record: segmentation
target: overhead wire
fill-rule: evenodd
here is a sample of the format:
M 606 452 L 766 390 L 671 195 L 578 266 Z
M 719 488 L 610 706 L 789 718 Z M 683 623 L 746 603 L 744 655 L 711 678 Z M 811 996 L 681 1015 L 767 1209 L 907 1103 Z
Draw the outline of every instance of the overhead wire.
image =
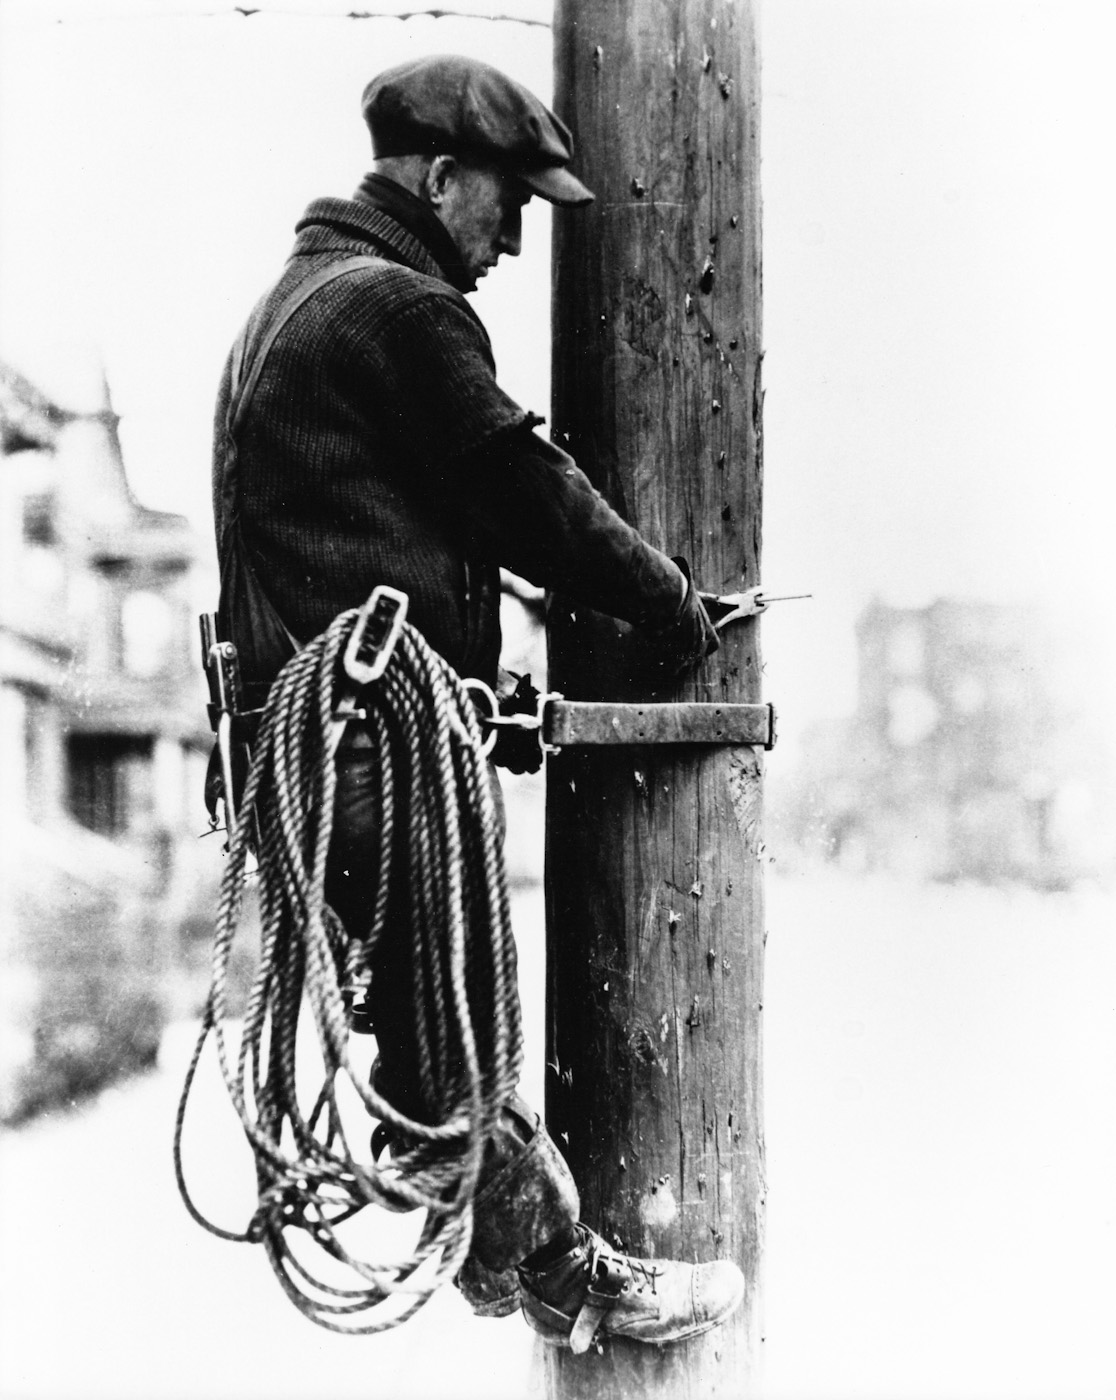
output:
M 114 21 L 226 18 L 235 15 L 250 19 L 263 15 L 290 18 L 317 18 L 361 21 L 365 20 L 392 19 L 404 22 L 418 18 L 479 20 L 484 22 L 515 24 L 544 29 L 552 28 L 551 21 L 510 13 L 441 7 L 400 10 L 365 8 L 339 8 L 335 10 L 295 5 L 225 5 L 202 8 L 193 6 L 153 9 L 149 7 L 92 13 L 87 10 L 65 13 L 66 7 L 55 6 L 53 14 L 45 4 L 24 12 L 17 11 L 6 17 L 9 24 L 63 25 L 75 21 L 83 24 Z

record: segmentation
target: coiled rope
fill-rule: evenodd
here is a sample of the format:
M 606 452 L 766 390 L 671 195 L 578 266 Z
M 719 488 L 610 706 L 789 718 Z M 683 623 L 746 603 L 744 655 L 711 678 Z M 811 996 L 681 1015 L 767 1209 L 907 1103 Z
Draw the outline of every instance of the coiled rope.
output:
M 224 1240 L 262 1242 L 285 1293 L 311 1320 L 333 1331 L 364 1334 L 382 1331 L 408 1318 L 460 1269 L 471 1245 L 472 1204 L 485 1143 L 520 1075 L 521 1041 L 514 949 L 497 821 L 476 713 L 464 684 L 411 626 L 405 625 L 384 675 L 359 693 L 363 719 L 378 757 L 381 801 L 379 849 L 367 853 L 379 872 L 371 930 L 366 941 L 352 940 L 325 900 L 326 861 L 333 826 L 335 699 L 341 657 L 358 614 L 348 611 L 288 662 L 269 692 L 222 880 L 209 993 L 178 1109 L 173 1150 L 179 1190 L 193 1219 Z M 376 942 L 401 909 L 409 912 L 413 951 L 413 997 L 423 1098 L 438 1108 L 429 1124 L 405 1116 L 354 1070 L 345 990 L 367 982 Z M 226 1230 L 206 1218 L 191 1199 L 183 1171 L 182 1140 L 187 1105 L 204 1048 L 212 1035 L 225 1085 L 255 1159 L 259 1203 L 245 1231 Z M 427 1212 L 418 1244 L 403 1258 L 359 1258 L 339 1236 L 338 1226 L 367 1206 Z M 243 912 L 246 866 L 254 840 L 259 868 L 260 956 L 236 1051 L 230 1039 L 229 967 Z M 342 1122 L 337 1089 L 347 1080 L 370 1116 L 385 1125 L 396 1144 L 385 1166 L 353 1153 Z M 296 1085 L 296 1044 L 300 1014 L 310 1008 L 325 1077 L 308 1113 L 302 1110 Z M 301 1240 L 336 1262 L 312 1268 L 302 1256 Z

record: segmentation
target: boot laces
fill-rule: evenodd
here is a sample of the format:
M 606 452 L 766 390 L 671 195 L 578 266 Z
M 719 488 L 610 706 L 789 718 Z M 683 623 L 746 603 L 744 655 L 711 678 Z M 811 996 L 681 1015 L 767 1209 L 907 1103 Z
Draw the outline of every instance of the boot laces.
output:
M 633 1274 L 633 1279 L 637 1275 L 641 1276 L 640 1281 L 636 1283 L 636 1291 L 641 1293 L 649 1282 L 653 1296 L 657 1294 L 657 1280 L 662 1274 L 662 1270 L 647 1262 L 629 1256 L 625 1256 L 627 1263 Z
M 608 1247 L 599 1239 L 594 1242 L 590 1265 L 590 1278 L 610 1285 L 623 1270 L 629 1273 L 637 1293 L 642 1293 L 649 1283 L 652 1294 L 657 1296 L 657 1280 L 665 1271 L 649 1262 L 623 1254 Z

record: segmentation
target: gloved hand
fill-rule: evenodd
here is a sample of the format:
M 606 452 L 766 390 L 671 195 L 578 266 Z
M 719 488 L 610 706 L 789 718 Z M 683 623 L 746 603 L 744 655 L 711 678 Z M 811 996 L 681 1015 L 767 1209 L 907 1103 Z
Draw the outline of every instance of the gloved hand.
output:
M 537 772 L 542 766 L 543 752 L 537 730 L 498 727 L 496 741 L 490 758 L 496 765 L 516 774 Z M 537 715 L 541 692 L 533 685 L 530 674 L 518 675 L 505 671 L 502 675 L 515 680 L 516 684 L 510 692 L 501 694 L 498 702 L 500 715 L 522 714 Z
M 694 587 L 687 560 L 676 556 L 673 560 L 686 579 L 686 592 L 674 622 L 651 632 L 656 664 L 670 677 L 680 677 L 692 670 L 707 656 L 716 651 L 719 645 L 717 634 L 702 602 L 700 592 Z

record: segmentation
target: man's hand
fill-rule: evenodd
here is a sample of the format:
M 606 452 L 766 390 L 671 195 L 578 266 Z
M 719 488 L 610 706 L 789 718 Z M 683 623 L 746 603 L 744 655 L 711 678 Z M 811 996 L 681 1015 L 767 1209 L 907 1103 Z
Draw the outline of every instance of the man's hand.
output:
M 716 651 L 719 645 L 715 628 L 706 611 L 701 595 L 693 584 L 688 564 L 684 559 L 676 557 L 673 561 L 682 573 L 685 584 L 685 591 L 677 616 L 672 624 L 651 632 L 657 665 L 671 677 L 680 677 L 692 670 L 707 656 Z

